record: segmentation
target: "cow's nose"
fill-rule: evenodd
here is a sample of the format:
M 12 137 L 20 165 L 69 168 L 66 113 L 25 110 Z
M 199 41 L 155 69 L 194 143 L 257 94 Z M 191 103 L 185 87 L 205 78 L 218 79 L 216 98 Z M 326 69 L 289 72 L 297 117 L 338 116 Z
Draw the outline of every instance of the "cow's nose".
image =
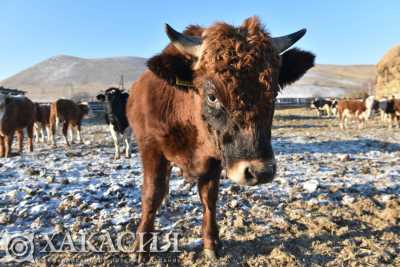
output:
M 237 183 L 243 185 L 253 186 L 254 185 L 267 183 L 272 181 L 276 173 L 276 165 L 275 160 L 252 160 L 250 161 L 240 161 L 230 166 L 227 170 L 227 174 L 228 178 Z
M 274 162 L 268 162 L 265 164 L 263 164 L 260 168 L 260 164 L 254 165 L 249 165 L 244 171 L 244 175 L 246 182 L 247 185 L 251 185 L 262 184 L 267 183 L 272 181 L 276 173 L 276 163 Z

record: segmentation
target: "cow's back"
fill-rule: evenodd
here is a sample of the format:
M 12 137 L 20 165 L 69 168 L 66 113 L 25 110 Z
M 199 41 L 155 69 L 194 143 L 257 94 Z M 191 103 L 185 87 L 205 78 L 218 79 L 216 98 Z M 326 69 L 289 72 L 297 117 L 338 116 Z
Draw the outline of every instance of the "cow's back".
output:
M 4 115 L 1 121 L 1 132 L 4 134 L 11 134 L 13 131 L 23 129 L 29 126 L 33 125 L 36 118 L 36 113 L 35 104 L 31 100 L 26 97 L 8 97 L 6 100 L 6 104 L 5 111 Z
M 60 99 L 55 102 L 52 103 L 51 107 L 51 111 L 50 111 L 52 119 L 57 119 L 57 117 L 60 122 L 73 122 L 71 123 L 78 121 L 80 118 L 80 109 L 78 105 L 74 102 L 72 100 L 64 99 Z
M 346 110 L 352 114 L 363 112 L 366 110 L 365 104 L 361 101 L 355 100 L 339 100 L 337 107 L 339 113 L 343 113 Z
M 42 105 L 38 104 L 37 107 L 37 121 L 41 123 L 46 125 L 49 124 L 50 116 L 50 105 Z

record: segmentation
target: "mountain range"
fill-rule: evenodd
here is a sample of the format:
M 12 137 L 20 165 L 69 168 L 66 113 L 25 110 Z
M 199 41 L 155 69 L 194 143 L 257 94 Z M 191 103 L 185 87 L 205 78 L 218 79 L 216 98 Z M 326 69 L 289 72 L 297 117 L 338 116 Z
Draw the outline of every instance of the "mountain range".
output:
M 97 93 L 111 86 L 120 86 L 122 75 L 126 89 L 133 83 L 146 68 L 146 59 L 141 57 L 119 57 L 90 59 L 64 55 L 59 55 L 45 60 L 1 81 L 0 85 L 9 88 L 15 88 L 26 91 L 28 96 L 36 101 L 51 101 L 61 97 L 80 99 L 93 99 Z M 281 92 L 280 97 L 309 97 L 320 96 L 324 97 L 345 95 L 368 90 L 367 84 L 375 79 L 375 65 L 332 65 L 318 64 L 313 68 L 301 79 Z

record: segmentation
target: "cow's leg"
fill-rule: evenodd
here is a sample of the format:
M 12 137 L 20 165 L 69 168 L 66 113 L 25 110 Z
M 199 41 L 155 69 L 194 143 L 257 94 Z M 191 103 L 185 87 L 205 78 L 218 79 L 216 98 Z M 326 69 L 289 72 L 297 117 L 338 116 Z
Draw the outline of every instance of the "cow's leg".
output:
M 43 143 L 45 142 L 45 128 L 44 124 L 41 124 L 40 127 L 40 132 L 41 136 L 40 138 L 40 142 Z
M 146 149 L 141 149 L 144 172 L 144 178 L 142 188 L 141 200 L 142 212 L 140 222 L 136 232 L 136 237 L 134 247 L 135 251 L 144 252 L 149 252 L 148 240 L 151 240 L 152 234 L 151 234 L 154 230 L 154 221 L 156 213 L 162 202 L 167 190 L 166 185 L 166 177 L 168 173 L 168 169 L 170 168 L 169 163 L 158 149 L 157 145 L 152 144 L 153 147 L 146 147 Z M 148 244 L 143 247 L 140 247 L 141 244 Z M 143 254 L 139 255 L 139 261 Z
M 34 128 L 35 142 L 38 143 L 39 143 L 39 127 L 37 123 L 34 124 Z
M 78 143 L 82 144 L 83 142 L 82 136 L 81 133 L 81 126 L 82 125 L 78 124 L 76 130 L 77 128 L 77 137 Z
M 125 156 L 126 158 L 130 158 L 131 154 L 130 152 L 131 136 L 132 135 L 131 128 L 129 127 L 127 128 L 126 128 L 123 135 L 123 139 L 125 144 Z
M 50 124 L 50 134 L 49 138 L 52 146 L 55 147 L 56 147 L 55 133 L 56 131 L 56 125 L 55 121 L 51 121 Z
M 18 130 L 16 131 L 18 143 L 18 152 L 21 154 L 23 151 L 23 145 L 24 135 L 23 128 L 22 130 Z
M 345 110 L 343 117 L 343 128 L 346 129 L 348 128 L 348 121 L 349 117 L 346 111 Z
M 344 112 L 341 112 L 340 110 L 339 115 L 339 125 L 342 130 L 344 129 L 344 121 L 345 119 Z
M 28 140 L 28 144 L 29 152 L 33 152 L 33 123 L 32 125 L 28 125 L 27 130 Z M 42 132 L 42 138 L 43 136 L 43 128 L 41 128 Z
M 66 121 L 64 121 L 62 126 L 62 130 L 63 134 L 66 144 L 66 146 L 68 146 L 69 148 L 70 144 L 68 140 L 68 122 Z
M 46 128 L 47 139 L 47 143 L 50 143 L 51 141 L 51 130 L 49 125 L 47 125 Z
M 72 125 L 71 127 L 69 127 L 68 131 L 69 135 L 70 139 L 69 137 L 71 143 L 74 143 L 74 133 L 73 135 L 74 128 Z
M 358 129 L 363 129 L 365 127 L 366 123 L 366 114 L 364 113 L 362 113 L 357 116 L 358 125 Z
M 219 180 L 219 175 L 211 178 L 201 178 L 198 184 L 200 197 L 203 208 L 203 213 L 202 234 L 204 246 L 204 250 L 205 256 L 211 258 L 215 258 L 219 244 L 219 240 L 218 227 L 216 219 L 216 204 L 218 196 Z
M 5 155 L 5 138 L 2 136 L 0 136 L 0 157 L 4 157 Z
M 116 132 L 112 123 L 110 123 L 109 126 L 110 132 L 114 143 L 115 151 L 114 159 L 120 159 L 120 149 L 118 137 L 118 133 Z
M 14 133 L 13 131 L 12 133 L 5 136 L 5 157 L 7 158 L 11 156 L 12 146 L 13 139 Z

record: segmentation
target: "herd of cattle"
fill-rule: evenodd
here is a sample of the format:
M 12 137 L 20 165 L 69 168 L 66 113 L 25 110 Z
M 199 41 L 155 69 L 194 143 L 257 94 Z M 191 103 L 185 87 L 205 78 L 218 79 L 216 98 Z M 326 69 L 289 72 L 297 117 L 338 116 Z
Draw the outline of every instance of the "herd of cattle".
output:
M 397 99 L 393 96 L 389 98 L 385 97 L 378 99 L 374 96 L 370 96 L 364 99 L 340 99 L 342 100 L 333 99 L 315 98 L 311 103 L 311 108 L 315 109 L 319 116 L 337 116 L 339 119 L 339 124 L 342 129 L 347 128 L 349 119 L 352 119 L 358 122 L 359 129 L 360 127 L 361 129 L 374 114 L 379 113 L 381 118 L 382 123 L 387 124 L 391 129 L 394 123 L 400 127 L 400 99 Z
M 44 132 L 46 131 L 48 142 L 55 147 L 56 145 L 55 132 L 61 122 L 62 125 L 62 131 L 67 146 L 71 146 L 67 136 L 68 129 L 70 129 L 71 142 L 73 139 L 73 131 L 76 131 L 78 142 L 83 142 L 81 135 L 81 126 L 82 120 L 89 112 L 89 107 L 87 103 L 76 103 L 71 100 L 64 99 L 60 99 L 54 102 L 49 105 L 45 105 L 33 102 L 28 98 L 24 96 L 9 96 L 1 94 L 0 99 L 0 157 L 9 157 L 11 153 L 12 144 L 15 132 L 17 134 L 19 150 L 20 154 L 23 149 L 24 129 L 28 130 L 27 131 L 29 147 L 29 151 L 33 152 L 33 137 L 35 132 L 37 142 L 39 139 L 44 142 L 45 138 Z
M 75 130 L 78 143 L 83 143 L 81 132 L 81 126 L 83 118 L 89 114 L 90 109 L 87 102 L 77 103 L 68 99 L 60 99 L 50 104 L 33 103 L 28 97 L 22 95 L 16 96 L 11 96 L 0 94 L 0 157 L 10 157 L 12 145 L 15 133 L 17 135 L 19 151 L 20 154 L 23 149 L 24 130 L 25 128 L 28 136 L 29 151 L 33 152 L 33 137 L 35 136 L 36 143 L 48 141 L 46 142 L 56 148 L 56 140 L 55 135 L 59 125 L 61 125 L 66 146 L 70 146 L 70 142 L 74 142 L 74 132 Z M 122 134 L 124 137 L 126 152 L 126 157 L 130 157 L 130 139 L 131 133 L 125 112 L 128 95 L 117 88 L 110 88 L 103 94 L 97 96 L 97 99 L 105 103 L 105 119 L 110 128 L 111 134 L 115 143 L 115 158 L 119 158 L 119 145 L 118 134 Z

